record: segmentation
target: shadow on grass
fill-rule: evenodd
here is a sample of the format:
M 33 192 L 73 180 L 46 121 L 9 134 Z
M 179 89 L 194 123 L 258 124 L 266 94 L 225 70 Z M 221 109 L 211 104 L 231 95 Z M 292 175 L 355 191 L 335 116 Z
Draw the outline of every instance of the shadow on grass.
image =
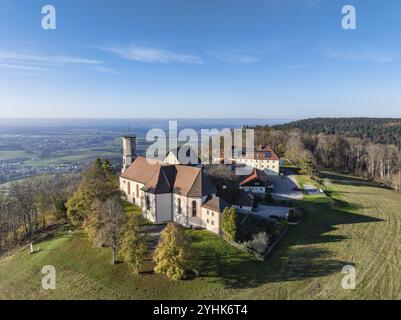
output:
M 375 188 L 392 189 L 388 187 L 377 183 L 366 180 L 362 178 L 355 177 L 343 174 L 337 174 L 330 172 L 324 172 L 322 173 L 321 174 L 322 178 L 326 178 L 331 180 L 335 182 L 335 184 L 352 186 L 356 186 L 371 187 Z
M 299 225 L 291 228 L 283 240 L 267 259 L 262 262 L 252 256 L 240 251 L 226 249 L 221 246 L 206 246 L 202 252 L 200 271 L 202 276 L 217 277 L 216 281 L 221 282 L 228 288 L 253 288 L 269 282 L 279 282 L 294 281 L 325 276 L 335 273 L 341 273 L 342 267 L 353 263 L 335 258 L 334 253 L 325 247 L 316 248 L 310 245 L 335 243 L 347 240 L 346 236 L 339 234 L 329 234 L 333 231 L 337 230 L 340 225 L 368 223 L 375 223 L 383 220 L 353 212 L 360 207 L 352 203 L 348 203 L 337 198 L 331 199 L 322 198 L 318 199 L 307 198 L 302 201 L 302 205 L 306 210 L 306 216 L 303 222 Z M 356 183 L 363 186 L 363 181 L 351 178 L 349 183 Z

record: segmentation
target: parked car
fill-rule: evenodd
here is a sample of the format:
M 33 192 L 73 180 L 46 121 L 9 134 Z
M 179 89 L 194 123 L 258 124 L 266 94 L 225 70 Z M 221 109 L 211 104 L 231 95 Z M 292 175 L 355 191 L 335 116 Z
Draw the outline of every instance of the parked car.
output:
M 301 191 L 300 188 L 296 187 L 294 187 L 293 186 L 292 191 L 297 191 L 295 192 Z

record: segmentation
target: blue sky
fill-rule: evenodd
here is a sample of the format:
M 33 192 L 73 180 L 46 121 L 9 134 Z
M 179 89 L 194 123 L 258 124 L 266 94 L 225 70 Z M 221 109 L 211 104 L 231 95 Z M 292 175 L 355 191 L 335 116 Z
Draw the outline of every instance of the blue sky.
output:
M 381 116 L 401 117 L 401 2 L 397 0 L 380 1 L 376 0 L 262 0 L 240 1 L 218 0 L 150 0 L 144 1 L 68 0 L 0 0 L 0 117 L 71 118 L 263 118 L 288 119 L 321 116 Z M 47 4 L 55 5 L 57 12 L 57 30 L 44 31 L 41 27 L 41 8 Z M 341 9 L 344 4 L 354 4 L 357 15 L 357 30 L 342 30 L 341 25 Z

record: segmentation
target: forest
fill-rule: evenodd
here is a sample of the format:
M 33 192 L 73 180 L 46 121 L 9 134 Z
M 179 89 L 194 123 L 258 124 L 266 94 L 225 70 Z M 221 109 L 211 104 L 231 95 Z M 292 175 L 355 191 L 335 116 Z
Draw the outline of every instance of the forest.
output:
M 312 158 L 316 165 L 320 167 L 346 171 L 383 184 L 401 192 L 401 119 L 348 118 L 317 118 L 297 121 L 286 124 L 271 127 L 267 126 L 255 126 L 255 144 L 269 144 L 283 158 L 294 164 L 299 166 L 304 158 Z
M 363 139 L 367 139 L 375 143 L 391 145 L 395 145 L 401 148 L 401 119 L 391 118 L 312 118 L 291 122 L 287 124 L 275 126 L 274 128 L 279 130 L 298 129 L 305 133 L 316 134 L 323 133 L 328 135 L 337 134 L 349 137 L 354 137 Z

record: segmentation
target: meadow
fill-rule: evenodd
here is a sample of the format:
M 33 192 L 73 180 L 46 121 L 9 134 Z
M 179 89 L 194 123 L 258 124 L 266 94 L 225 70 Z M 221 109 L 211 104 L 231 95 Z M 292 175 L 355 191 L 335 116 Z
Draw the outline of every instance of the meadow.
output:
M 198 253 L 199 277 L 176 282 L 148 271 L 139 275 L 131 275 L 125 263 L 110 265 L 111 254 L 108 249 L 92 247 L 81 230 L 75 230 L 70 234 L 71 226 L 64 225 L 35 245 L 40 247 L 40 251 L 32 255 L 25 249 L 0 259 L 0 299 L 7 299 L 296 299 L 401 299 L 401 233 L 401 194 L 355 177 L 331 172 L 324 172 L 328 197 L 306 196 L 302 203 L 306 210 L 306 215 L 302 223 L 296 226 L 291 226 L 287 234 L 266 260 L 262 261 L 229 245 L 222 239 L 205 231 L 187 230 Z M 42 266 L 52 264 L 57 270 L 57 290 L 45 290 L 41 289 Z M 344 265 L 353 265 L 356 269 L 356 290 L 344 290 L 340 283 L 344 276 L 341 272 Z

